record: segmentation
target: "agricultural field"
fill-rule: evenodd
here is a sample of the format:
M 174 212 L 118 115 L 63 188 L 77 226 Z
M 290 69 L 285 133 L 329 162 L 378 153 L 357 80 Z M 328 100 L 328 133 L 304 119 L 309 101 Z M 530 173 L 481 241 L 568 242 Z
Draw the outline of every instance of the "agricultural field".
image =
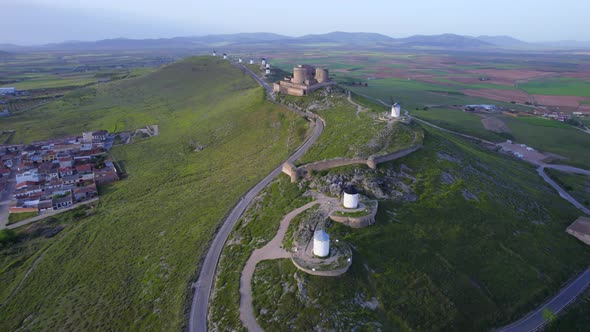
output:
M 184 313 L 192 296 L 191 285 L 195 280 L 200 262 L 216 229 L 224 216 L 247 190 L 281 162 L 303 142 L 309 124 L 298 115 L 265 100 L 263 90 L 248 76 L 226 62 L 197 56 L 168 66 L 152 74 L 73 91 L 60 100 L 2 120 L 0 129 L 15 128 L 15 141 L 29 142 L 33 140 L 79 133 L 86 130 L 106 129 L 112 132 L 134 129 L 158 123 L 161 135 L 112 148 L 112 156 L 125 168 L 128 178 L 102 188 L 100 204 L 87 216 L 76 217 L 75 225 L 62 235 L 18 245 L 32 248 L 17 263 L 4 259 L 0 274 L 0 302 L 7 301 L 0 311 L 0 329 L 67 330 L 179 330 L 186 324 Z M 13 297 L 7 299 L 44 248 L 43 254 Z M 53 222 L 66 222 L 69 214 L 59 214 Z M 34 228 L 24 228 L 16 232 L 34 232 Z
M 517 117 L 516 119 L 522 122 L 529 124 L 533 126 L 545 127 L 554 128 L 568 129 L 572 129 L 572 126 L 568 124 L 558 121 L 537 117 Z
M 579 215 L 578 211 L 561 198 L 528 165 L 485 150 L 452 135 L 425 126 L 426 135 L 424 148 L 400 160 L 379 166 L 377 172 L 361 168 L 334 169 L 317 177 L 339 175 L 344 181 L 360 175 L 366 180 L 373 179 L 379 184 L 385 178 L 389 186 L 410 187 L 416 199 L 380 199 L 376 224 L 362 229 L 352 229 L 337 223 L 328 229 L 333 236 L 349 243 L 355 248 L 352 267 L 345 275 L 335 278 L 315 277 L 296 271 L 288 260 L 268 261 L 258 265 L 254 278 L 254 301 L 259 324 L 269 330 L 286 324 L 303 330 L 316 325 L 329 329 L 353 329 L 367 326 L 387 330 L 446 330 L 479 331 L 498 327 L 518 318 L 541 303 L 573 275 L 587 267 L 590 249 L 563 231 Z
M 580 203 L 586 205 L 584 206 L 590 207 L 590 176 L 585 175 L 561 172 L 556 170 L 547 168 L 545 170 L 548 175 L 563 188 Z
M 482 122 L 483 117 L 474 113 L 465 112 L 462 110 L 438 108 L 430 108 L 426 110 L 414 110 L 409 112 L 414 116 L 437 125 L 443 128 L 451 130 L 495 142 L 500 142 L 513 137 L 508 133 L 497 133 L 486 129 Z
M 570 96 L 576 96 L 590 98 L 590 77 L 585 80 L 577 78 L 560 77 L 558 78 L 549 78 L 538 80 L 533 80 L 519 85 L 519 87 L 525 90 L 530 94 L 543 95 Z
M 484 115 L 466 112 L 454 109 L 431 108 L 427 110 L 414 110 L 409 113 L 420 119 L 426 120 L 443 128 L 470 135 L 495 142 L 499 142 L 508 139 L 531 146 L 539 150 L 556 154 L 564 159 L 559 162 L 587 167 L 590 163 L 590 152 L 586 147 L 590 145 L 590 135 L 581 131 L 570 125 L 561 122 L 534 117 L 513 117 L 496 114 L 488 114 Z M 493 119 L 499 123 L 501 131 L 497 132 L 486 129 L 482 121 L 485 117 Z
M 0 110 L 7 109 L 11 114 L 31 109 L 58 98 L 69 92 L 88 86 L 144 75 L 152 72 L 166 63 L 171 62 L 173 58 L 167 57 L 154 61 L 155 55 L 144 54 L 122 55 L 115 55 L 107 53 L 91 54 L 67 54 L 56 52 L 58 53 L 30 53 L 18 54 L 8 58 L 0 60 L 0 87 L 13 87 L 20 91 L 17 96 L 0 96 L 0 102 L 5 106 L 0 106 Z
M 590 162 L 590 151 L 587 147 L 590 146 L 590 135 L 571 126 L 554 121 L 555 125 L 548 126 L 546 122 L 539 122 L 544 119 L 534 120 L 524 120 L 520 118 L 506 117 L 502 117 L 502 121 L 505 122 L 516 142 L 523 143 L 542 151 L 556 154 L 567 159 L 559 162 L 570 164 L 584 168 L 589 168 Z
M 18 90 L 23 90 L 46 89 L 64 87 L 71 87 L 82 86 L 97 83 L 98 79 L 94 73 L 80 73 L 78 74 L 63 75 L 51 74 L 47 74 L 29 75 L 25 77 L 22 76 L 10 77 L 10 79 L 19 80 L 19 82 L 11 83 L 10 86 L 14 87 Z
M 589 94 L 590 72 L 587 67 L 588 59 L 586 55 L 578 55 L 572 58 L 557 54 L 499 54 L 489 55 L 465 52 L 453 53 L 418 51 L 414 53 L 350 50 L 324 50 L 311 48 L 304 50 L 296 49 L 268 52 L 267 57 L 271 59 L 272 65 L 290 73 L 295 64 L 306 63 L 329 68 L 331 77 L 338 82 L 361 94 L 365 94 L 389 103 L 398 101 L 408 108 L 422 107 L 426 105 L 445 105 L 487 103 L 494 103 L 524 111 L 531 108 L 518 104 L 535 103 L 555 109 L 574 111 L 581 105 L 586 105 L 590 100 Z M 584 110 L 590 112 L 590 108 Z
M 19 213 L 15 214 L 13 213 L 9 214 L 8 223 L 8 225 L 24 220 L 30 218 L 37 216 L 39 214 L 36 212 L 27 212 L 23 213 Z

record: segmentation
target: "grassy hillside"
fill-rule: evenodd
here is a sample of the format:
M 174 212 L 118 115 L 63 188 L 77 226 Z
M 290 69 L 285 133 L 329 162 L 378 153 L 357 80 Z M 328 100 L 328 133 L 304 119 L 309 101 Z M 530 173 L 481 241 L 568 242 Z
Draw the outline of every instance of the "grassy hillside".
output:
M 352 229 L 335 223 L 329 232 L 351 244 L 355 249 L 352 269 L 339 278 L 322 278 L 294 272 L 287 261 L 273 261 L 259 265 L 254 279 L 263 284 L 281 284 L 283 288 L 269 287 L 255 288 L 254 300 L 266 314 L 259 316 L 259 322 L 264 329 L 291 323 L 304 330 L 309 324 L 320 324 L 328 329 L 351 328 L 358 322 L 364 322 L 362 326 L 381 326 L 385 331 L 396 325 L 404 330 L 437 331 L 481 331 L 505 324 L 529 311 L 559 289 L 573 274 L 586 268 L 590 255 L 590 249 L 563 231 L 579 215 L 578 211 L 554 192 L 528 165 L 479 148 L 454 136 L 426 127 L 425 148 L 399 160 L 380 166 L 377 172 L 361 171 L 365 177 L 381 179 L 391 186 L 395 186 L 397 177 L 415 193 L 417 200 L 380 200 L 376 225 L 361 229 Z M 329 171 L 351 179 L 359 170 L 340 169 Z M 355 318 L 348 319 L 349 308 L 355 308 Z M 378 303 L 377 308 L 371 309 L 371 303 Z
M 0 311 L 0 330 L 10 331 L 21 327 L 33 330 L 179 330 L 183 324 L 185 304 L 192 294 L 190 283 L 194 281 L 199 264 L 219 223 L 244 192 L 288 156 L 304 139 L 307 123 L 291 112 L 265 101 L 262 90 L 248 76 L 225 62 L 208 58 L 190 58 L 143 77 L 93 89 L 80 90 L 51 105 L 3 120 L 0 129 L 17 129 L 16 142 L 77 133 L 86 130 L 103 128 L 114 131 L 137 128 L 149 124 L 160 124 L 160 136 L 117 147 L 112 152 L 129 174 L 128 178 L 101 190 L 104 194 L 98 207 L 89 217 L 83 218 L 63 236 L 51 238 L 49 247 L 16 294 Z M 33 262 L 25 256 L 19 264 L 5 265 L 0 270 L 0 301 L 4 301 Z M 200 152 L 194 149 L 197 144 L 205 147 Z
M 389 124 L 377 120 L 380 113 L 385 111 L 384 107 L 363 99 L 364 107 L 362 111 L 358 110 L 357 106 L 348 101 L 345 92 L 335 87 L 332 92 L 328 95 L 322 90 L 304 98 L 282 96 L 282 102 L 293 105 L 303 110 L 309 110 L 321 116 L 326 122 L 325 130 L 310 150 L 297 162 L 303 164 L 326 159 L 341 158 L 368 158 L 371 154 L 379 155 L 398 151 L 421 143 L 423 136 L 422 130 L 414 126 L 400 123 Z

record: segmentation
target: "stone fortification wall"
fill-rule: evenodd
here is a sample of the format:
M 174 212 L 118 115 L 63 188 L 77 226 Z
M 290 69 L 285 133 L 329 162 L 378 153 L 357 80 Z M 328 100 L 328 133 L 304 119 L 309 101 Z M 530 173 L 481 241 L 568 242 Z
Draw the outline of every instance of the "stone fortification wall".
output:
M 378 206 L 376 206 L 371 213 L 366 215 L 357 217 L 343 216 L 335 215 L 334 213 L 330 214 L 329 218 L 334 221 L 343 224 L 352 228 L 362 228 L 366 227 L 375 223 L 375 217 L 378 210 Z
M 410 154 L 421 148 L 422 148 L 422 144 L 395 152 L 387 154 L 375 156 L 375 155 L 370 156 L 367 160 L 367 164 L 371 169 L 376 169 L 378 164 L 398 159 L 405 156 Z
M 291 182 L 296 182 L 302 178 L 309 176 L 311 171 L 321 171 L 333 168 L 355 164 L 365 164 L 372 169 L 376 169 L 378 164 L 394 160 L 405 156 L 421 148 L 423 145 L 418 145 L 406 149 L 383 155 L 371 155 L 368 159 L 354 158 L 336 158 L 312 163 L 297 167 L 291 163 L 283 165 L 282 171 L 291 177 Z
M 294 257 L 291 258 L 291 259 L 293 263 L 298 269 L 303 271 L 309 274 L 319 276 L 339 276 L 345 273 L 350 267 L 352 263 L 352 261 L 348 262 L 348 264 L 344 267 L 340 269 L 332 270 L 327 270 L 323 271 L 319 270 L 315 270 L 315 271 L 304 267 L 299 264 L 298 263 Z

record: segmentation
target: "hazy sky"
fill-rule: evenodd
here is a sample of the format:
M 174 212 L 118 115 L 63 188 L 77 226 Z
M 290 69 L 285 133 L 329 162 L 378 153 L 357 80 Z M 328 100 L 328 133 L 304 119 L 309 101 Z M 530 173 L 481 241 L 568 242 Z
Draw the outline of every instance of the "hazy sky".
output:
M 367 0 L 363 1 L 333 0 L 264 1 L 260 0 L 237 1 L 229 0 L 0 0 L 0 20 L 3 32 L 0 36 L 0 43 L 34 44 L 72 40 L 92 40 L 121 37 L 134 38 L 151 38 L 243 32 L 272 32 L 294 36 L 335 31 L 364 32 L 376 32 L 395 37 L 404 37 L 416 34 L 429 34 L 452 33 L 474 35 L 510 35 L 527 41 L 572 40 L 590 40 L 590 21 L 587 17 L 589 0 Z

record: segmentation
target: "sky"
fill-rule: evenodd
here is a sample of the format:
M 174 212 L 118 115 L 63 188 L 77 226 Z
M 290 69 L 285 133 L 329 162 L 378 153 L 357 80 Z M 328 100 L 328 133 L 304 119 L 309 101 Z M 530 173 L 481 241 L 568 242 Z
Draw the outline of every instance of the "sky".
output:
M 336 0 L 261 1 L 256 0 L 110 0 L 0 0 L 0 20 L 3 32 L 0 36 L 0 44 L 7 43 L 27 45 L 76 40 L 90 41 L 111 38 L 162 38 L 245 32 L 272 32 L 292 36 L 325 33 L 335 31 L 360 32 L 375 32 L 398 38 L 418 34 L 431 34 L 453 33 L 465 35 L 508 35 L 530 42 L 565 40 L 590 40 L 590 22 L 587 18 L 587 0 L 369 0 L 362 1 Z

